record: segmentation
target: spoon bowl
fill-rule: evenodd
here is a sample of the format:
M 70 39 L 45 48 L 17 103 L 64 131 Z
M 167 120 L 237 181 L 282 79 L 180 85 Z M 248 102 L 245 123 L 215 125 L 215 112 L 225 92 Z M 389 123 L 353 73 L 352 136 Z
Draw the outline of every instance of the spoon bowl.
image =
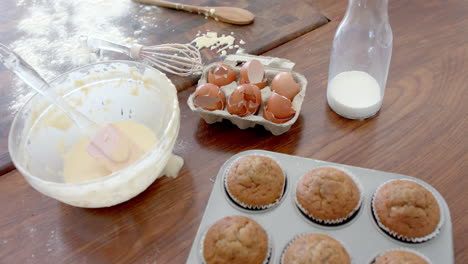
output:
M 216 20 L 232 24 L 241 25 L 246 25 L 252 23 L 254 20 L 255 16 L 249 11 L 241 8 L 224 6 L 198 6 L 175 3 L 165 1 L 155 0 L 133 0 L 136 2 L 163 7 L 191 12 L 195 12 L 199 14 L 203 15 L 207 17 L 212 17 Z

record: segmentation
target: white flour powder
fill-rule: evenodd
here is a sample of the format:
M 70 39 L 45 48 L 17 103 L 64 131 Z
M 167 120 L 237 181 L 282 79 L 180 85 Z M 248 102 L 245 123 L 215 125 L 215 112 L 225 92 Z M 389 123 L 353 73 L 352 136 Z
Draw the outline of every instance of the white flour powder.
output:
M 145 40 L 141 35 L 141 31 L 145 27 L 157 27 L 154 22 L 156 14 L 162 11 L 156 7 L 140 5 L 130 0 L 81 0 L 77 1 L 63 0 L 21 0 L 16 3 L 19 8 L 26 9 L 16 29 L 22 34 L 20 38 L 10 44 L 10 47 L 26 60 L 30 64 L 47 80 L 77 66 L 97 61 L 98 59 L 95 53 L 90 52 L 80 39 L 81 35 L 91 35 L 117 42 L 133 42 Z M 10 106 L 11 110 L 16 111 L 29 98 L 32 93 L 20 80 L 15 80 L 17 98 Z M 125 31 L 129 24 L 140 25 L 132 32 Z
M 144 31 L 150 32 L 159 26 L 155 22 L 157 14 L 162 12 L 160 8 L 153 6 L 141 5 L 130 0 L 21 0 L 17 0 L 17 6 L 25 11 L 17 26 L 17 31 L 22 35 L 9 46 L 37 70 L 46 80 L 50 80 L 54 77 L 77 66 L 97 61 L 99 59 L 97 55 L 89 50 L 80 38 L 82 36 L 94 36 L 116 42 L 125 43 L 139 42 L 147 45 Z M 222 56 L 227 54 L 228 49 L 235 53 L 234 49 L 241 51 L 243 50 L 238 46 L 246 43 L 241 39 L 237 44 L 233 32 L 229 35 L 219 35 L 215 32 L 207 32 L 203 34 L 200 31 L 192 42 L 200 49 L 209 48 Z M 30 97 L 34 93 L 20 80 L 16 78 L 14 94 L 16 99 L 12 101 L 9 107 L 12 112 L 16 112 Z M 167 27 L 170 23 L 169 18 L 160 25 Z
M 226 49 L 238 49 L 240 44 L 242 45 L 246 43 L 242 40 L 239 41 L 239 44 L 235 44 L 235 39 L 233 31 L 230 35 L 224 35 L 218 36 L 218 32 L 207 32 L 203 34 L 199 31 L 196 38 L 191 42 L 200 50 L 206 48 L 210 48 L 211 50 L 215 50 L 223 56 L 227 54 Z

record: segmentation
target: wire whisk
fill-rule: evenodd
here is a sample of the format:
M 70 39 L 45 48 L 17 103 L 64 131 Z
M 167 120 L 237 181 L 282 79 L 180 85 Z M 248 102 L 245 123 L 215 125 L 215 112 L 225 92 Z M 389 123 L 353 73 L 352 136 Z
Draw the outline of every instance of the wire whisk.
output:
M 166 72 L 181 76 L 188 76 L 199 73 L 203 70 L 203 66 L 200 52 L 197 48 L 189 44 L 179 44 L 175 43 L 150 46 L 145 46 L 137 44 L 128 45 L 115 43 L 110 41 L 92 37 L 87 37 L 86 41 L 89 48 L 101 50 L 109 50 L 125 54 L 134 59 L 142 60 L 159 69 Z

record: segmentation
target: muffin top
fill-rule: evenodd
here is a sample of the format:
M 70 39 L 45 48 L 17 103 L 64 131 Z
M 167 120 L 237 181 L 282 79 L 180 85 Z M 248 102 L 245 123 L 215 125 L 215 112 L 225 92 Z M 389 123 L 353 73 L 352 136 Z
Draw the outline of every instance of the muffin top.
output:
M 285 177 L 281 168 L 275 160 L 264 156 L 245 156 L 236 161 L 231 167 L 228 172 L 226 182 L 228 191 L 233 198 L 244 204 L 251 206 L 264 206 L 272 204 L 281 198 L 283 192 Z
M 440 210 L 438 203 L 436 199 L 431 192 L 421 185 L 413 181 L 405 180 L 395 180 L 387 183 L 382 186 L 375 195 L 374 200 L 374 209 L 381 224 L 391 231 L 408 238 L 419 238 L 427 236 L 436 231 L 438 225 L 441 219 Z
M 326 220 L 335 220 L 349 217 L 359 204 L 360 200 L 360 191 L 358 187 L 351 177 L 345 172 L 335 168 L 327 167 L 313 169 L 301 177 L 296 188 L 296 199 L 299 204 L 306 213 L 317 219 Z
M 248 217 L 240 216 L 229 216 L 221 219 L 211 226 L 207 232 L 203 242 L 203 256 L 206 264 L 219 264 L 223 263 L 240 264 L 262 264 L 267 257 L 268 251 L 268 241 L 267 236 L 263 228 L 256 222 Z
M 352 262 L 345 248 L 336 240 L 324 234 L 307 234 L 299 237 L 291 242 L 285 251 L 283 257 L 283 264 L 348 264 Z
M 384 254 L 376 258 L 372 263 L 373 264 L 429 264 L 427 261 L 420 256 L 414 253 L 402 250 L 396 250 Z

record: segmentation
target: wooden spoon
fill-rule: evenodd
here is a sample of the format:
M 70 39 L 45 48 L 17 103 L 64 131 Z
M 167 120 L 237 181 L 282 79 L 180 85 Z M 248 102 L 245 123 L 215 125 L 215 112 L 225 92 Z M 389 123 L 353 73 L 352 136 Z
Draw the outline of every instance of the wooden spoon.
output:
M 244 25 L 252 23 L 254 19 L 254 15 L 250 12 L 246 10 L 241 8 L 221 6 L 216 7 L 204 6 L 197 6 L 175 3 L 165 1 L 155 0 L 133 0 L 136 2 L 164 7 L 178 10 L 182 10 L 190 12 L 197 12 L 206 16 L 208 16 L 220 21 L 232 24 L 240 25 Z

